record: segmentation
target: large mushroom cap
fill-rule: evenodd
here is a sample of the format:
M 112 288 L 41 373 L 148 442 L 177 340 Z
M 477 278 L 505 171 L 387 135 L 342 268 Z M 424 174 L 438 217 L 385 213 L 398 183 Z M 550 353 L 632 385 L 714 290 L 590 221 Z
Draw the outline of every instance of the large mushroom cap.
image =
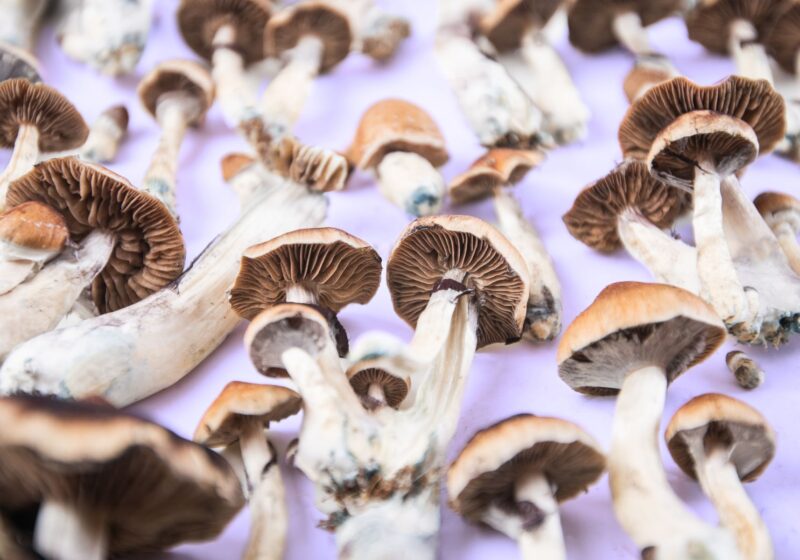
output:
M 138 94 L 142 103 L 146 109 L 153 117 L 157 119 L 157 108 L 160 100 L 167 96 L 180 95 L 197 103 L 197 112 L 189 124 L 195 126 L 201 124 L 214 99 L 214 83 L 211 75 L 204 65 L 188 60 L 168 60 L 160 63 L 147 74 L 141 81 L 138 87 Z
M 481 199 L 492 195 L 495 188 L 520 182 L 530 170 L 539 165 L 545 159 L 545 154 L 538 150 L 519 150 L 504 148 L 494 148 L 487 152 L 473 163 L 468 170 L 452 179 L 448 186 L 448 193 L 454 203 L 458 204 Z
M 470 295 L 479 313 L 477 334 L 479 347 L 494 343 L 508 343 L 517 341 L 521 335 L 527 306 L 529 274 L 522 256 L 500 232 L 482 220 L 468 216 L 447 215 L 419 218 L 408 226 L 393 249 L 387 267 L 387 280 L 395 311 L 399 317 L 414 327 L 430 298 L 448 272 L 457 271 L 464 273 L 464 285 L 474 292 Z
M 380 385 L 384 393 L 387 405 L 396 409 L 408 395 L 410 388 L 410 381 L 406 379 L 393 374 L 386 366 L 386 360 L 381 358 L 358 361 L 348 369 L 347 376 L 351 386 L 358 396 L 364 398 L 368 397 L 370 386 L 374 384 Z
M 11 207 L 30 201 L 41 202 L 62 213 L 73 240 L 80 241 L 96 228 L 111 231 L 117 236 L 117 242 L 107 265 L 95 279 L 92 286 L 92 294 L 95 305 L 101 313 L 113 311 L 127 306 L 162 288 L 177 278 L 182 273 L 185 257 L 185 248 L 183 238 L 177 224 L 167 208 L 154 197 L 133 187 L 127 180 L 101 166 L 83 162 L 73 156 L 47 160 L 10 185 L 6 203 Z
M 555 499 L 561 503 L 583 492 L 601 476 L 605 469 L 605 457 L 599 444 L 581 428 L 570 422 L 555 418 L 538 417 L 531 414 L 519 414 L 497 423 L 476 433 L 451 465 L 447 474 L 447 486 L 451 507 L 468 520 L 480 522 L 488 508 L 498 507 L 506 511 L 512 510 L 515 503 L 515 487 L 517 482 L 532 474 L 541 473 L 552 486 Z
M 622 164 L 606 176 L 582 190 L 576 198 L 571 209 L 564 215 L 563 220 L 571 235 L 588 246 L 599 251 L 610 252 L 618 249 L 621 245 L 618 228 L 619 218 L 624 212 L 633 212 L 660 228 L 669 227 L 687 208 L 692 202 L 689 194 L 679 189 L 670 187 L 653 177 L 645 164 L 635 161 L 630 161 Z
M 25 249 L 45 251 L 51 253 L 58 253 L 63 249 L 69 239 L 69 231 L 62 215 L 45 204 L 37 202 L 27 202 L 9 209 L 0 216 L 0 241 Z
M 562 0 L 497 0 L 492 10 L 483 15 L 478 22 L 478 27 L 480 31 L 493 45 L 498 51 L 503 52 L 519 48 L 523 38 L 528 30 L 534 26 L 540 28 L 546 24 L 562 4 Z
M 398 99 L 385 99 L 374 104 L 363 114 L 354 139 L 349 151 L 349 158 L 360 169 L 374 168 L 389 153 L 396 151 L 416 153 L 428 160 L 436 167 L 444 165 L 449 157 L 446 150 L 444 138 L 438 126 L 426 111 L 413 103 Z
M 15 78 L 25 79 L 33 83 L 37 83 L 42 81 L 40 73 L 40 64 L 32 54 L 28 51 L 8 43 L 0 41 L 0 82 Z
M 160 426 L 105 406 L 20 395 L 0 399 L 0 489 L 0 508 L 5 513 L 25 512 L 37 507 L 45 500 L 79 503 L 81 507 L 102 515 L 106 522 L 110 556 L 166 549 L 183 542 L 214 539 L 242 507 L 244 500 L 238 478 L 221 456 L 201 446 L 185 440 Z
M 797 73 L 797 56 L 800 51 L 800 3 L 796 1 L 791 1 L 772 26 L 765 39 L 768 50 L 784 71 L 793 74 Z
M 698 0 L 693 7 L 686 15 L 686 22 L 689 38 L 703 45 L 706 49 L 721 54 L 728 54 L 728 49 L 732 24 L 738 20 L 745 20 L 751 23 L 755 29 L 757 34 L 752 40 L 763 41 L 779 15 L 786 0 Z
M 20 126 L 27 125 L 36 127 L 39 132 L 38 147 L 43 152 L 61 151 L 76 148 L 83 144 L 89 134 L 89 128 L 78 111 L 62 94 L 52 87 L 39 83 L 32 83 L 26 79 L 10 79 L 0 83 L 0 146 L 10 148 L 14 146 Z
M 762 216 L 766 218 L 779 213 L 792 213 L 796 215 L 800 218 L 800 200 L 786 193 L 774 192 L 763 192 L 754 199 L 754 204 Z
M 626 376 L 633 369 L 650 365 L 663 367 L 669 382 L 712 354 L 724 340 L 726 333 L 725 327 L 712 308 L 700 298 L 682 289 L 667 285 L 630 282 L 620 282 L 606 287 L 589 307 L 580 314 L 566 330 L 559 344 L 557 355 L 560 377 L 576 391 L 596 395 L 612 395 L 618 392 Z
M 665 432 L 665 437 L 670 453 L 678 466 L 689 476 L 696 479 L 694 460 L 689 448 L 697 444 L 708 453 L 717 445 L 730 450 L 729 461 L 735 466 L 740 479 L 747 482 L 757 479 L 768 466 L 775 454 L 775 433 L 765 418 L 756 410 L 742 401 L 720 394 L 706 394 L 694 398 L 679 409 L 672 418 Z

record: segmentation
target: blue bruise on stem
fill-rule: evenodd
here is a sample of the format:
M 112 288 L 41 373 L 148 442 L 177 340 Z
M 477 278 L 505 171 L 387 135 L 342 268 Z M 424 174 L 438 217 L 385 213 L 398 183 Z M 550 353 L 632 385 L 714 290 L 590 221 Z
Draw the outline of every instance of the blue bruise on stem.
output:
M 415 190 L 410 198 L 407 202 L 405 210 L 409 213 L 418 216 L 428 215 L 438 210 L 440 202 L 439 197 L 431 193 L 427 186 L 420 186 Z

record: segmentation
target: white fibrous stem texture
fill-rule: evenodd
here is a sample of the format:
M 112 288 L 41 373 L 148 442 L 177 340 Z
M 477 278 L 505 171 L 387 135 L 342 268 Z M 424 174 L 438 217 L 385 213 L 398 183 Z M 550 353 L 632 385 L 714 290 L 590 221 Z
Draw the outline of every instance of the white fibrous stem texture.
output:
M 386 198 L 409 214 L 416 216 L 425 216 L 437 213 L 441 207 L 446 187 L 441 173 L 424 157 L 415 153 L 398 151 L 387 154 L 378 165 L 376 169 L 380 191 Z
M 773 76 L 768 55 L 765 46 L 758 41 L 758 32 L 751 22 L 743 19 L 739 19 L 732 22 L 729 34 L 729 51 L 733 57 L 736 65 L 737 74 L 752 79 L 763 79 L 773 83 Z
M 51 560 L 103 560 L 108 557 L 108 530 L 105 519 L 98 512 L 81 510 L 67 503 L 46 500 L 38 510 L 34 535 L 34 546 L 37 552 Z
M 223 26 L 216 33 L 214 39 L 215 46 L 212 57 L 212 77 L 216 90 L 216 97 L 219 102 L 226 124 L 230 127 L 236 129 L 248 122 L 260 118 L 255 92 L 250 85 L 246 76 L 244 59 L 241 54 L 228 46 L 235 43 L 235 29 L 231 26 Z
M 86 141 L 78 152 L 81 158 L 87 161 L 99 163 L 107 163 L 113 161 L 116 157 L 123 138 L 126 132 L 115 119 L 108 114 L 104 112 L 93 123 Z
M 635 12 L 624 12 L 616 15 L 612 23 L 615 36 L 622 45 L 634 54 L 639 55 L 650 53 L 651 50 L 647 33 L 642 24 L 640 16 Z
M 23 247 L 16 244 L 0 241 L 0 295 L 5 294 L 38 272 L 48 261 L 57 256 L 58 252 L 41 249 L 35 249 Z
M 47 0 L 1 0 L 0 5 L 0 12 L 3 16 L 0 20 L 0 42 L 11 44 L 29 51 L 33 50 L 36 32 L 43 14 L 47 5 Z
M 35 164 L 39 155 L 39 132 L 37 128 L 31 125 L 21 125 L 19 128 L 12 155 L 8 165 L 0 176 L 0 213 L 6 210 L 6 197 L 10 183 L 28 172 Z
M 792 215 L 780 216 L 773 220 L 768 221 L 769 224 L 788 260 L 789 264 L 796 275 L 800 276 L 800 243 L 798 245 L 797 234 L 800 229 L 800 214 Z
M 174 384 L 198 365 L 220 344 L 240 321 L 229 305 L 227 294 L 236 277 L 242 252 L 250 246 L 294 229 L 319 226 L 324 219 L 327 205 L 325 198 L 288 181 L 282 186 L 253 201 L 249 210 L 229 229 L 214 241 L 173 284 L 126 308 L 39 336 L 18 347 L 0 368 L 0 391 L 6 393 L 18 391 L 54 394 L 71 399 L 92 395 L 101 396 L 116 406 L 128 405 Z
M 246 212 L 253 200 L 260 196 L 281 186 L 285 181 L 278 175 L 269 171 L 262 163 L 255 161 L 228 180 L 228 183 L 235 192 L 240 203 L 240 208 L 242 213 Z

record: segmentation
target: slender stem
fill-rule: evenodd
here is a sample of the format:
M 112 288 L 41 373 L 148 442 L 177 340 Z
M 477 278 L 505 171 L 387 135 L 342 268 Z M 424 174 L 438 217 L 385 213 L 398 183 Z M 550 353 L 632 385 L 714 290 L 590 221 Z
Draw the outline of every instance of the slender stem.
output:
M 156 197 L 164 203 L 173 215 L 177 217 L 176 204 L 176 182 L 179 153 L 188 125 L 186 104 L 191 102 L 184 99 L 172 98 L 159 102 L 157 109 L 158 122 L 161 127 L 161 135 L 158 146 L 152 157 L 143 181 L 142 189 Z
M 317 294 L 305 288 L 304 286 L 297 284 L 298 285 L 293 285 L 287 288 L 286 293 L 286 303 L 295 303 L 315 305 L 318 304 Z
M 650 46 L 646 30 L 644 28 L 640 16 L 635 12 L 623 12 L 615 17 L 612 24 L 613 30 L 616 37 L 628 50 L 637 55 L 647 54 L 652 50 Z
M 237 128 L 242 124 L 258 116 L 255 94 L 247 81 L 244 68 L 244 61 L 240 53 L 229 47 L 235 40 L 235 27 L 226 25 L 218 29 L 213 41 L 215 46 L 212 58 L 212 75 L 216 88 L 216 92 L 226 123 L 233 128 Z
M 252 494 L 260 482 L 265 468 L 273 458 L 268 444 L 263 421 L 256 417 L 245 417 L 240 420 L 241 424 L 240 446 L 248 485 L 248 495 Z
M 86 141 L 78 151 L 81 158 L 91 162 L 106 163 L 114 160 L 127 130 L 115 116 L 123 108 L 113 107 L 103 112 L 93 123 Z
M 770 61 L 765 48 L 758 40 L 758 32 L 750 21 L 742 19 L 738 19 L 731 24 L 728 48 L 736 63 L 737 74 L 752 79 L 763 79 L 773 83 L 773 76 L 770 65 Z
M 273 463 L 263 474 L 259 483 L 250 497 L 251 529 L 246 550 L 243 556 L 243 560 L 283 560 L 286 546 L 286 537 L 288 529 L 288 512 L 286 507 L 285 492 L 280 470 L 277 463 Z
M 441 173 L 425 158 L 415 153 L 398 151 L 390 153 L 384 157 L 377 167 L 378 183 L 381 193 L 390 201 L 412 215 L 417 216 L 424 216 L 434 214 L 440 210 L 446 187 Z
M 368 388 L 367 395 L 377 403 L 381 405 L 386 404 L 385 392 L 382 386 L 378 383 L 371 383 Z
M 4 211 L 6 207 L 6 197 L 10 183 L 23 175 L 29 171 L 37 161 L 39 154 L 39 131 L 35 126 L 23 124 L 19 128 L 12 155 L 8 165 L 0 176 L 0 212 Z
M 108 536 L 106 522 L 102 515 L 95 511 L 80 510 L 73 505 L 60 502 L 45 501 L 40 508 L 37 517 L 34 535 L 34 546 L 39 553 L 51 560 L 105 560 L 108 555 Z
M 524 478 L 518 482 L 515 491 L 515 498 L 517 502 L 529 502 L 535 505 L 544 515 L 544 522 L 531 530 L 523 529 L 518 539 L 523 559 L 528 560 L 544 559 L 549 560 L 566 560 L 566 553 L 558 506 L 549 483 L 542 473 L 535 473 Z
M 797 235 L 793 227 L 785 222 L 773 226 L 773 230 L 783 251 L 786 256 L 793 271 L 800 277 L 800 245 L 797 240 Z

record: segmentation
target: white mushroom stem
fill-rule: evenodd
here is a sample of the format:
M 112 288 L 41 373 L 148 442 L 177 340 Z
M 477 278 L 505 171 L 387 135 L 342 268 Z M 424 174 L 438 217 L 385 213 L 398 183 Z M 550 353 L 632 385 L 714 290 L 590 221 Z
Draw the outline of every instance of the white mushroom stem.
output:
M 27 248 L 0 240 L 0 295 L 5 294 L 40 270 L 48 261 L 57 256 L 58 252 L 48 250 Z
M 515 498 L 517 502 L 529 502 L 535 505 L 544 515 L 544 520 L 541 525 L 531 530 L 523 530 L 517 540 L 524 560 L 566 560 L 566 551 L 560 519 L 558 504 L 554 497 L 552 487 L 543 474 L 537 473 L 524 478 L 518 482 L 515 491 Z
M 79 151 L 80 157 L 85 160 L 98 163 L 106 163 L 114 160 L 127 130 L 121 126 L 121 123 L 113 117 L 109 111 L 113 111 L 117 108 L 112 108 L 107 111 L 104 111 L 93 123 L 86 141 Z
M 28 172 L 35 164 L 39 155 L 39 131 L 35 126 L 22 124 L 19 128 L 12 155 L 8 165 L 0 176 L 0 213 L 6 209 L 6 197 L 10 183 Z
M 286 302 L 303 304 L 316 305 L 318 302 L 317 294 L 307 289 L 301 285 L 294 285 L 287 288 L 286 293 Z
M 635 12 L 623 12 L 614 17 L 612 24 L 614 34 L 618 41 L 634 54 L 641 55 L 652 52 L 646 30 L 643 26 L 640 16 Z
M 229 25 L 218 28 L 213 41 L 214 47 L 212 58 L 212 76 L 216 90 L 216 97 L 219 101 L 226 124 L 232 128 L 237 128 L 251 120 L 259 118 L 259 112 L 256 106 L 257 101 L 255 93 L 250 86 L 245 75 L 244 62 L 242 55 L 230 46 L 235 43 L 236 35 L 235 28 Z
M 276 188 L 283 184 L 284 180 L 278 175 L 269 171 L 260 161 L 255 161 L 231 178 L 228 183 L 235 192 L 240 203 L 241 212 L 244 213 L 249 209 L 251 202 L 266 191 Z
M 398 151 L 387 154 L 377 166 L 378 185 L 381 193 L 394 204 L 410 214 L 416 216 L 425 216 L 437 213 L 441 208 L 446 187 L 441 173 L 424 157 L 415 153 Z
M 758 32 L 750 21 L 743 19 L 737 19 L 731 25 L 729 32 L 729 41 L 728 48 L 735 61 L 737 74 L 752 79 L 763 79 L 773 83 L 773 76 L 768 55 L 764 45 L 758 42 Z
M 371 383 L 368 388 L 367 396 L 375 402 L 380 405 L 385 405 L 386 403 L 385 393 L 382 385 L 378 383 Z
M 274 459 L 270 450 L 265 432 L 263 421 L 256 417 L 244 417 L 239 420 L 241 428 L 240 445 L 247 482 L 249 496 L 259 484 L 266 466 Z
M 33 50 L 36 32 L 43 14 L 48 3 L 47 0 L 1 0 L 0 7 L 3 16 L 0 20 L 0 41 L 20 47 L 29 51 Z
M 107 524 L 103 516 L 97 512 L 78 508 L 71 504 L 53 501 L 45 501 L 40 507 L 37 516 L 34 534 L 34 547 L 36 551 L 51 560 L 105 560 L 108 556 L 109 537 Z
M 771 224 L 771 228 L 779 243 L 793 271 L 800 277 L 800 246 L 797 239 L 797 230 L 789 221 L 780 221 Z

